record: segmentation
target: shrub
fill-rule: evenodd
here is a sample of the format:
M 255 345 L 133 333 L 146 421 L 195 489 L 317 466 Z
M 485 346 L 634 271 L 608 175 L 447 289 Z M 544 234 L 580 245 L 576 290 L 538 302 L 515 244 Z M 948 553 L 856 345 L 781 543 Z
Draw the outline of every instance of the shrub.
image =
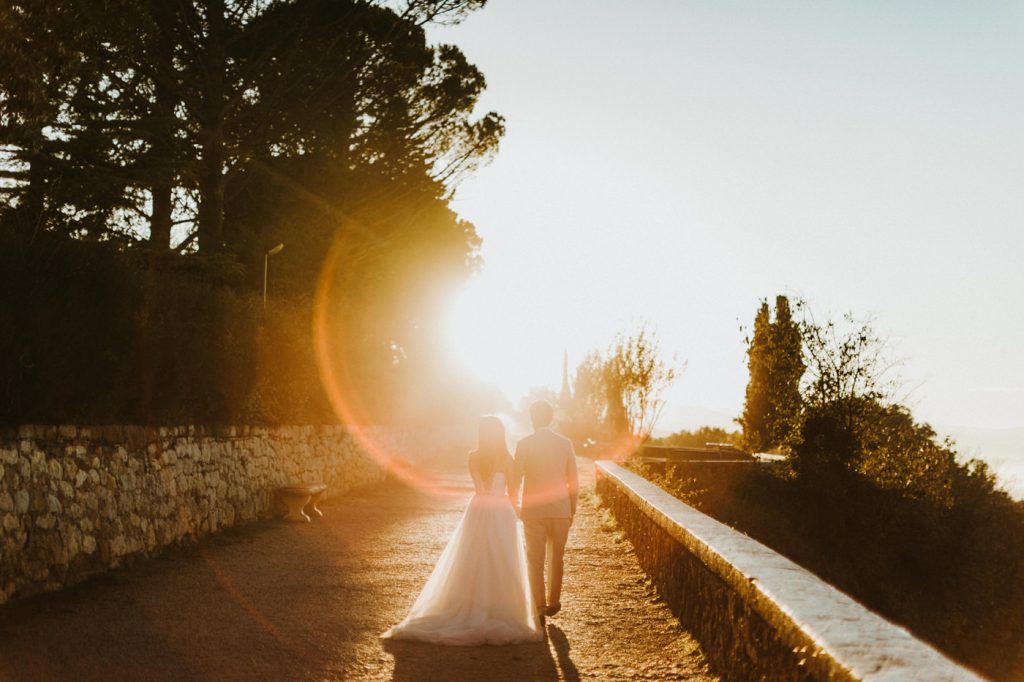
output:
M 275 303 L 264 312 L 261 297 L 241 287 L 241 270 L 225 259 L 177 257 L 136 250 L 125 252 L 112 244 L 61 240 L 42 234 L 31 245 L 11 239 L 0 244 L 0 392 L 0 423 L 132 423 L 145 424 L 202 423 L 321 422 L 333 420 L 317 380 L 309 328 L 309 305 L 294 301 Z

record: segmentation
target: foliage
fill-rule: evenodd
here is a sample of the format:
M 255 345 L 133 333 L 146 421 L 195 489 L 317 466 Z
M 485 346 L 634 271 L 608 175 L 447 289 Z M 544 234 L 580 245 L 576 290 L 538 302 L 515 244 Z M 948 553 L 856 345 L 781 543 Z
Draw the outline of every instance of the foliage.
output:
M 235 179 L 266 161 L 302 157 L 316 149 L 333 148 L 340 168 L 355 167 L 357 177 L 371 166 L 379 177 L 394 177 L 396 164 L 449 189 L 495 149 L 503 125 L 496 113 L 469 119 L 484 79 L 454 46 L 428 47 L 422 25 L 434 21 L 456 21 L 483 4 L 480 0 L 413 0 L 395 9 L 359 1 L 294 0 L 279 3 L 242 0 L 195 0 L 186 2 L 110 0 L 102 13 L 92 3 L 76 2 L 57 7 L 42 0 L 6 0 L 0 8 L 3 62 L 20 66 L 0 74 L 0 137 L 6 181 L 0 188 L 10 199 L 6 219 L 19 225 L 97 238 L 116 233 L 137 241 L 148 231 L 151 247 L 168 248 L 172 221 L 186 225 L 190 235 L 183 243 L 206 251 L 237 250 L 239 232 L 225 222 L 226 202 L 237 189 Z
M 474 113 L 486 80 L 455 46 L 427 44 L 425 24 L 458 22 L 484 0 L 408 0 L 404 2 L 197 0 L 106 0 L 100 13 L 95 3 L 0 0 L 0 62 L 18 67 L 0 70 L 0 229 L 24 258 L 40 264 L 59 251 L 67 267 L 29 272 L 15 265 L 0 307 L 38 334 L 60 336 L 59 310 L 73 320 L 88 312 L 116 319 L 121 339 L 178 338 L 179 344 L 162 346 L 156 355 L 211 396 L 219 390 L 217 372 L 192 374 L 192 365 L 213 353 L 182 338 L 194 325 L 198 344 L 220 335 L 239 345 L 239 364 L 258 356 L 288 368 L 236 370 L 258 389 L 258 408 L 241 385 L 227 411 L 269 419 L 289 401 L 319 406 L 323 399 L 298 381 L 318 382 L 310 331 L 314 294 L 330 269 L 337 274 L 328 282 L 332 362 L 350 369 L 347 391 L 365 401 L 374 419 L 437 402 L 435 396 L 414 392 L 415 386 L 444 386 L 438 320 L 445 297 L 478 265 L 479 236 L 448 207 L 452 192 L 462 178 L 494 154 L 504 130 L 500 115 Z M 75 411 L 72 400 L 39 398 L 38 409 L 25 402 L 6 417 L 30 413 L 47 422 Z M 84 285 L 71 274 L 97 278 L 95 299 L 74 310 L 63 308 L 57 292 Z M 266 250 L 281 241 L 287 248 L 270 261 L 271 304 L 265 317 L 259 312 Z M 13 369 L 1 378 L 12 394 L 31 395 L 30 373 Z M 138 402 L 107 410 L 81 407 L 83 414 L 136 414 Z M 29 344 L 18 352 L 55 366 L 62 364 Z M 85 376 L 70 371 L 71 381 L 82 381 L 74 400 L 86 401 L 90 388 Z M 54 239 L 97 242 L 97 250 L 55 245 Z M 203 413 L 194 403 L 184 410 L 200 419 L 227 419 L 225 414 Z M 92 343 L 84 334 L 68 346 L 70 355 Z M 177 319 L 181 333 L 160 327 Z M 274 319 L 291 320 L 275 332 Z M 132 349 L 111 340 L 121 354 Z M 153 410 L 170 418 L 173 408 Z
M 937 457 L 928 459 L 930 472 L 905 479 L 887 474 L 877 479 L 875 471 L 849 472 L 842 476 L 796 477 L 786 466 L 751 466 L 745 478 L 724 481 L 708 472 L 707 477 L 668 471 L 654 479 L 679 498 L 777 550 L 887 618 L 904 625 L 951 656 L 997 679 L 1018 679 L 1024 671 L 1024 654 L 1018 645 L 1024 635 L 1024 502 L 1014 501 L 996 487 L 992 475 L 981 462 L 960 463 L 939 453 L 943 446 L 933 443 Z M 928 430 L 924 426 L 915 437 L 922 437 Z
M 664 489 L 669 491 L 678 499 L 695 508 L 700 509 L 705 506 L 705 500 L 715 486 L 710 486 L 703 482 L 696 476 L 688 474 L 683 467 L 669 463 L 661 465 L 643 462 L 638 456 L 632 456 L 626 460 L 626 466 L 636 473 Z
M 580 440 L 614 440 L 624 438 L 643 440 L 648 437 L 664 405 L 663 394 L 683 369 L 660 358 L 657 338 L 645 327 L 630 335 L 619 334 L 605 355 L 592 350 L 576 369 L 572 406 L 570 411 L 571 435 Z
M 294 333 L 308 324 L 308 312 L 294 305 L 270 305 L 264 312 L 259 297 L 237 292 L 225 282 L 213 280 L 209 272 L 224 273 L 223 263 L 181 260 L 144 252 L 121 253 L 110 244 L 77 242 L 41 235 L 30 248 L 17 240 L 0 240 L 0 289 L 11 294 L 0 308 L 0 320 L 10 332 L 0 337 L 0 423 L 129 423 L 152 424 L 199 423 L 323 423 L 335 421 L 322 394 L 308 335 Z
M 793 319 L 789 301 L 786 296 L 776 296 L 775 319 L 770 329 L 772 350 L 769 377 L 772 388 L 769 398 L 768 440 L 779 446 L 788 442 L 798 424 L 802 401 L 800 388 L 805 369 L 801 331 L 797 322 Z
M 660 357 L 657 339 L 647 328 L 641 328 L 637 333 L 627 336 L 620 334 L 613 343 L 605 368 L 605 383 L 612 426 L 618 430 L 622 429 L 642 441 L 648 437 L 664 405 L 663 395 L 665 390 L 675 382 L 679 370 L 673 364 L 668 364 Z
M 768 434 L 769 395 L 771 390 L 769 374 L 769 360 L 771 339 L 770 326 L 770 310 L 767 302 L 763 300 L 755 317 L 752 337 L 748 341 L 748 361 L 749 379 L 746 391 L 743 414 L 739 421 L 743 429 L 745 446 L 748 451 L 755 452 L 764 451 L 771 447 Z
M 1018 679 L 1024 672 L 1024 655 L 1017 645 L 1024 633 L 1024 503 L 1011 500 L 981 461 L 960 462 L 953 442 L 939 439 L 932 427 L 916 421 L 910 411 L 897 400 L 898 381 L 888 347 L 867 322 L 847 315 L 839 322 L 816 323 L 805 302 L 796 303 L 803 318 L 796 324 L 803 353 L 803 363 L 789 362 L 787 377 L 807 367 L 800 385 L 800 409 L 782 445 L 791 455 L 785 464 L 770 468 L 752 466 L 738 485 L 666 475 L 658 479 L 689 502 L 782 552 L 885 616 L 903 624 L 957 658 L 999 679 Z M 771 340 L 766 304 L 762 304 L 750 349 L 751 385 L 748 389 L 748 406 L 770 404 Z M 744 433 L 747 439 L 767 438 L 768 407 L 743 414 L 755 433 Z M 788 346 L 794 347 L 792 328 L 788 329 Z
M 818 325 L 804 302 L 798 305 L 805 313 L 799 327 L 806 360 L 807 371 L 803 381 L 802 392 L 805 407 L 798 427 L 789 443 L 794 466 L 799 470 L 830 468 L 857 468 L 871 452 L 880 452 L 876 443 L 891 443 L 895 434 L 908 435 L 915 432 L 915 426 L 896 430 L 891 426 L 901 418 L 903 424 L 913 424 L 908 411 L 893 403 L 899 383 L 893 375 L 894 362 L 890 361 L 887 345 L 874 331 L 869 321 L 858 320 L 848 313 L 840 324 L 831 320 Z M 883 452 L 891 457 L 910 456 L 905 453 L 922 451 L 920 447 L 896 446 Z M 887 436 L 878 432 L 890 425 Z
M 605 404 L 605 391 L 603 387 L 603 369 L 604 359 L 599 351 L 591 351 L 583 359 L 576 368 L 572 383 L 572 397 L 567 410 L 568 414 L 564 428 L 567 434 L 577 443 L 584 443 L 606 439 L 604 426 Z
M 771 317 L 768 303 L 763 301 L 755 317 L 753 335 L 748 341 L 748 364 L 750 379 L 747 387 L 743 415 L 739 421 L 743 427 L 745 448 L 752 452 L 766 451 L 788 443 L 798 427 L 801 407 L 800 383 L 805 369 L 800 328 L 793 319 L 788 298 L 784 296 L 776 296 L 774 321 Z
M 808 402 L 819 405 L 835 402 L 846 402 L 859 398 L 874 402 L 889 402 L 896 396 L 900 381 L 891 375 L 898 363 L 889 359 L 887 344 L 873 329 L 870 320 L 860 320 L 847 312 L 840 324 L 831 319 L 822 324 L 816 322 L 806 303 L 801 301 L 797 307 L 805 313 L 799 327 L 808 369 L 803 386 L 803 394 Z
M 701 447 L 709 443 L 727 443 L 739 447 L 743 445 L 743 436 L 742 432 L 730 431 L 719 427 L 703 426 L 693 431 L 681 430 L 664 437 L 651 439 L 649 444 L 656 445 L 683 447 Z

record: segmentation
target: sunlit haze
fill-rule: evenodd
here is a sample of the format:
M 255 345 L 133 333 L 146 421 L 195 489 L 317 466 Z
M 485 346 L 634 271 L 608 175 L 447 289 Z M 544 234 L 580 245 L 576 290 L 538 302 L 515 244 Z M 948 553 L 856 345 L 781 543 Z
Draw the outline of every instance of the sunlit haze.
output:
M 531 385 L 558 387 L 564 349 L 573 367 L 590 348 L 605 348 L 616 332 L 647 322 L 660 333 L 662 350 L 688 361 L 687 371 L 672 392 L 658 431 L 709 423 L 726 425 L 741 411 L 746 375 L 742 325 L 750 325 L 759 300 L 781 293 L 806 297 L 818 314 L 871 316 L 901 358 L 915 413 L 944 430 L 1024 427 L 1024 267 L 1024 202 L 1020 189 L 1024 181 L 1024 6 L 1017 3 L 843 3 L 541 2 L 534 0 L 493 0 L 461 26 L 434 31 L 434 40 L 456 43 L 487 76 L 489 87 L 481 106 L 506 115 L 509 130 L 495 161 L 459 188 L 455 206 L 482 234 L 485 266 L 454 306 L 449 325 L 452 349 L 468 367 L 515 399 Z

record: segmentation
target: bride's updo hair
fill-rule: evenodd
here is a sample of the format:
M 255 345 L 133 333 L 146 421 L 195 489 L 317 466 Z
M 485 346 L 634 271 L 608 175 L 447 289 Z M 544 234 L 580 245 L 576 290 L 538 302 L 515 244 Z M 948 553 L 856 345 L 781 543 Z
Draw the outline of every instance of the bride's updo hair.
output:
M 483 480 L 490 482 L 494 473 L 511 457 L 507 445 L 505 428 L 503 422 L 496 416 L 489 415 L 481 418 L 479 425 L 478 448 L 472 455 L 473 464 Z

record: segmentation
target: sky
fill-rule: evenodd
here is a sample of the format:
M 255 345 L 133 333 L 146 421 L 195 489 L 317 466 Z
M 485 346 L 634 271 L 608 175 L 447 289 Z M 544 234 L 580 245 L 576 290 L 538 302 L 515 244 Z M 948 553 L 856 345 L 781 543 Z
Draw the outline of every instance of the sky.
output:
M 741 412 L 747 376 L 742 326 L 749 327 L 760 300 L 780 294 L 806 298 L 819 320 L 851 311 L 888 338 L 916 415 L 944 433 L 964 434 L 1024 428 L 1024 3 L 711 1 L 494 0 L 456 27 L 431 29 L 431 41 L 457 44 L 488 80 L 480 111 L 496 110 L 507 119 L 507 133 L 495 160 L 459 186 L 453 206 L 482 235 L 484 267 L 453 305 L 448 323 L 452 352 L 470 369 L 516 398 L 530 386 L 560 386 L 563 350 L 574 367 L 589 349 L 606 349 L 616 334 L 645 324 L 659 334 L 662 353 L 687 367 L 669 394 L 659 432 L 709 423 L 726 426 Z

